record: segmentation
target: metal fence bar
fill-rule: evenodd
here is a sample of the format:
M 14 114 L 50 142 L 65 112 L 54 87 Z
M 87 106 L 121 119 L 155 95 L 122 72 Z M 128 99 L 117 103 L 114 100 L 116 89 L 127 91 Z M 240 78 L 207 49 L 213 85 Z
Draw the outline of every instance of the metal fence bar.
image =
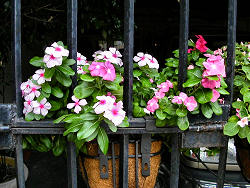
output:
M 11 46 L 12 50 L 12 61 L 13 65 L 15 68 L 15 100 L 17 108 L 17 116 L 20 117 L 22 116 L 22 97 L 20 87 L 22 81 L 21 64 L 21 0 L 12 0 L 12 18 L 11 22 L 12 26 L 12 42 Z
M 77 0 L 67 0 L 67 42 L 69 49 L 69 57 L 76 60 L 77 58 L 77 11 L 78 7 Z M 67 145 L 67 156 L 68 176 L 68 187 L 71 188 L 77 188 L 77 169 L 76 152 L 76 148 L 74 143 L 72 142 L 68 142 Z M 74 88 L 77 84 L 77 76 L 76 78 L 77 70 L 77 66 L 75 63 L 72 68 L 75 72 L 75 74 L 72 78 L 72 88 Z
M 178 88 L 181 92 L 183 89 L 182 84 L 186 81 L 187 75 L 187 58 L 188 44 L 189 26 L 189 0 L 180 0 L 180 16 L 179 35 L 179 59 L 178 78 Z
M 18 188 L 25 188 L 25 183 L 24 166 L 23 157 L 22 140 L 22 135 L 16 135 L 16 164 L 17 178 L 16 176 L 17 184 Z
M 178 188 L 179 180 L 179 171 L 180 159 L 179 142 L 179 135 L 177 134 L 173 134 L 171 138 L 172 151 L 171 154 L 171 167 L 170 184 L 170 188 Z
M 233 90 L 234 72 L 235 56 L 235 52 L 236 34 L 236 27 L 237 9 L 237 0 L 229 0 L 228 3 L 228 23 L 227 50 L 227 61 L 226 72 L 227 76 L 226 81 L 228 85 L 230 95 L 226 96 L 226 100 L 231 104 L 233 99 Z
M 123 92 L 124 107 L 128 117 L 132 117 L 132 113 L 133 103 L 132 99 L 133 91 L 133 61 L 134 41 L 134 0 L 125 0 L 124 3 L 124 60 L 124 94 Z
M 129 139 L 129 135 L 126 134 L 121 136 L 120 145 L 120 149 L 119 172 L 119 187 L 122 188 L 128 188 L 128 149 Z

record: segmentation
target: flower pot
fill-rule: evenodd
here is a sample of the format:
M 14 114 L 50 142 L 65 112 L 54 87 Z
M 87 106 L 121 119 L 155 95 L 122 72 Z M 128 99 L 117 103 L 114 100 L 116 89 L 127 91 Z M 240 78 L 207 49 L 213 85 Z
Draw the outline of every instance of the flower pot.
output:
M 235 136 L 235 140 L 236 152 L 236 157 L 238 164 L 241 169 L 242 174 L 245 179 L 249 182 L 250 182 L 250 144 L 249 144 L 247 139 L 242 139 L 237 136 Z
M 88 183 L 91 188 L 103 187 L 108 188 L 113 188 L 113 182 L 112 165 L 111 152 L 107 154 L 110 158 L 108 161 L 108 179 L 104 179 L 100 178 L 99 161 L 98 157 L 94 158 L 93 157 L 98 155 L 98 147 L 96 143 L 91 143 L 87 145 L 87 149 L 89 157 L 87 156 L 84 157 L 84 167 L 82 161 L 83 161 L 81 157 L 79 159 L 80 168 L 82 173 L 85 180 L 84 171 L 85 170 L 88 177 Z M 141 161 L 141 157 L 139 158 L 138 163 L 138 188 L 154 188 L 156 180 L 161 159 L 160 150 L 161 152 L 161 147 L 162 141 L 152 141 L 151 143 L 150 172 L 150 176 L 146 177 L 142 176 Z M 136 149 L 135 143 L 129 143 L 129 149 L 128 172 L 128 188 L 132 188 L 136 187 L 136 177 L 135 173 L 136 169 L 135 167 L 136 163 L 136 158 L 131 155 L 135 155 L 135 147 Z M 114 150 L 117 157 L 115 167 L 116 165 L 116 187 L 119 187 L 119 148 L 119 144 L 115 144 Z M 140 146 L 139 148 L 139 155 L 140 153 Z
M 17 188 L 16 178 L 14 178 L 10 180 L 2 183 L 0 183 L 0 188 Z M 6 161 L 6 164 L 15 168 L 15 158 L 9 157 L 5 157 Z M 28 169 L 26 165 L 24 163 L 24 167 L 25 181 L 26 181 L 28 177 Z

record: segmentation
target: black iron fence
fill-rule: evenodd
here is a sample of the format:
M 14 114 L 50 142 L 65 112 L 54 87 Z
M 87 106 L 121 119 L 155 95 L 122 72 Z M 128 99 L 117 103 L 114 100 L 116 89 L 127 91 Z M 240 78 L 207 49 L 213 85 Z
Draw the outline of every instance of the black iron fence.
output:
M 169 127 L 159 128 L 155 127 L 153 119 L 143 118 L 133 118 L 132 113 L 133 75 L 134 36 L 134 0 L 124 0 L 124 92 L 124 105 L 129 118 L 130 128 L 118 128 L 116 133 L 109 131 L 108 134 L 119 134 L 121 138 L 120 141 L 120 156 L 119 187 L 124 188 L 128 187 L 128 151 L 129 135 L 134 134 L 142 135 L 142 142 L 146 147 L 152 133 L 172 134 L 171 170 L 170 187 L 177 188 L 179 181 L 180 148 L 202 147 L 204 146 L 221 147 L 218 175 L 217 187 L 223 187 L 224 181 L 227 151 L 227 137 L 224 137 L 221 130 L 227 119 L 232 101 L 233 91 L 234 64 L 235 54 L 234 50 L 236 39 L 236 22 L 237 0 L 228 0 L 228 20 L 227 65 L 226 69 L 227 75 L 227 83 L 231 94 L 226 99 L 223 108 L 223 115 L 208 121 L 204 119 L 197 119 L 192 122 L 188 131 L 183 132 L 177 127 Z M 10 132 L 14 135 L 15 139 L 17 174 L 17 182 L 19 188 L 25 188 L 24 169 L 22 143 L 22 135 L 29 134 L 63 134 L 64 130 L 63 126 L 53 124 L 52 121 L 37 121 L 27 122 L 22 119 L 22 104 L 21 91 L 19 88 L 22 81 L 21 68 L 21 0 L 12 0 L 12 59 L 15 66 L 15 76 L 16 96 L 15 105 L 0 105 L 0 145 L 7 145 L 9 142 L 8 137 L 4 136 L 6 132 Z M 188 42 L 189 30 L 189 0 L 180 0 L 180 10 L 179 45 L 180 52 L 179 59 L 179 90 L 183 90 L 182 85 L 186 79 Z M 77 0 L 67 0 L 67 43 L 72 58 L 76 60 L 77 54 Z M 75 147 L 73 143 L 67 142 L 68 187 L 77 188 L 77 164 Z M 142 156 L 143 165 L 150 165 L 147 159 L 147 150 Z M 8 112 L 16 113 L 14 118 L 10 115 L 4 115 Z M 76 77 L 73 77 L 73 88 L 76 84 Z M 136 174 L 136 184 L 138 188 L 138 171 Z M 76 65 L 72 68 L 76 71 Z

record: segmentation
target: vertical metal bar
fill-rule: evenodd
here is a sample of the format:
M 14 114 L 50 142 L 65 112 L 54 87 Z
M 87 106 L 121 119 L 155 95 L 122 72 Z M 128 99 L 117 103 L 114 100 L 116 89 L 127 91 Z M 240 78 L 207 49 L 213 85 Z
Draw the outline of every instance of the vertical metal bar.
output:
M 67 42 L 69 49 L 69 57 L 75 60 L 77 60 L 77 11 L 78 9 L 77 0 L 68 0 L 67 3 Z M 77 78 L 75 74 L 72 79 L 73 83 L 72 85 L 73 89 L 75 87 L 77 83 Z M 72 67 L 75 72 L 76 74 L 77 72 L 77 66 L 75 63 Z
M 76 153 L 76 149 L 74 143 L 70 142 L 68 142 L 67 145 L 67 162 L 68 172 L 67 170 L 68 176 L 68 188 L 77 188 L 77 170 Z
M 18 188 L 25 188 L 25 183 L 24 166 L 23 157 L 22 140 L 22 135 L 17 135 L 16 138 L 16 164 L 17 176 L 16 180 L 17 178 L 17 184 Z
M 217 184 L 217 188 L 222 188 L 224 187 L 224 183 L 226 167 L 227 156 L 228 146 L 228 137 L 226 136 L 225 135 L 224 140 L 225 146 L 221 148 L 220 153 L 219 160 L 218 175 Z
M 228 85 L 230 95 L 226 96 L 226 102 L 227 100 L 230 104 L 232 103 L 233 95 L 233 87 L 234 73 L 235 55 L 235 51 L 236 33 L 236 26 L 237 8 L 237 0 L 229 0 L 228 3 L 228 25 L 227 52 L 227 62 L 226 71 L 227 77 L 226 81 Z
M 186 81 L 187 75 L 187 58 L 188 44 L 189 26 L 189 0 L 180 0 L 180 13 L 179 40 L 179 55 L 178 82 L 178 88 L 181 92 L 183 89 L 182 84 Z
M 69 49 L 69 57 L 76 60 L 77 58 L 77 0 L 67 0 L 67 42 Z M 76 151 L 75 144 L 71 142 L 69 142 L 67 146 L 67 152 L 68 156 L 67 160 L 68 168 L 68 187 L 71 188 L 77 188 L 77 168 L 76 155 Z M 72 79 L 73 83 L 72 84 L 73 89 L 75 87 L 77 83 L 77 78 L 75 74 Z M 77 70 L 77 67 L 75 63 L 72 67 L 76 74 Z
M 170 184 L 170 188 L 178 188 L 179 178 L 179 170 L 180 160 L 179 143 L 179 139 L 178 134 L 173 134 L 171 138 L 172 145 L 171 160 L 171 167 Z
M 132 117 L 132 102 L 133 82 L 133 60 L 134 40 L 134 0 L 125 0 L 124 3 L 124 60 L 123 58 L 124 64 L 124 91 L 123 95 L 124 103 L 124 107 L 127 113 L 127 117 Z
M 139 167 L 138 162 L 139 158 L 138 160 L 138 140 L 136 140 L 136 144 L 135 151 L 136 149 L 135 154 L 135 174 L 136 188 L 138 188 L 138 182 L 139 184 L 138 175 L 138 171 Z
M 112 142 L 112 164 L 113 178 L 113 188 L 116 188 L 116 164 L 115 153 L 115 149 L 114 142 Z
M 12 62 L 15 67 L 15 100 L 17 107 L 17 116 L 20 117 L 22 116 L 22 97 L 20 87 L 22 81 L 21 66 L 21 1 L 19 0 L 12 0 L 12 46 Z
M 119 172 L 119 187 L 122 188 L 128 188 L 128 149 L 129 139 L 129 135 L 122 135 L 121 138 L 120 145 L 120 149 Z

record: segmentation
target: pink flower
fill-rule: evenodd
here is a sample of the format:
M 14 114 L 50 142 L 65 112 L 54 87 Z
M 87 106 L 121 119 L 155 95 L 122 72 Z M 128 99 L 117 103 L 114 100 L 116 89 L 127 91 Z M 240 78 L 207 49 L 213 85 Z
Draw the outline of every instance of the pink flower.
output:
M 103 76 L 102 76 L 104 80 L 113 81 L 115 80 L 116 76 L 115 69 L 113 65 L 108 61 L 107 60 L 104 64 L 105 72 Z
M 220 86 L 220 77 L 219 80 L 210 80 L 207 78 L 203 78 L 201 82 L 203 87 L 206 88 L 214 89 L 215 88 L 219 88 Z
M 206 69 L 206 73 L 204 73 L 208 76 L 217 76 L 215 75 L 219 76 L 222 75 L 220 76 L 226 77 L 225 69 L 224 60 L 221 56 L 218 56 L 207 54 L 204 55 L 209 58 L 204 62 L 203 63 L 203 64 Z
M 188 49 L 188 53 L 192 53 L 190 52 L 194 49 L 189 48 L 191 49 Z
M 33 112 L 36 114 L 40 114 L 44 116 L 46 116 L 48 112 L 49 109 L 51 109 L 51 105 L 49 102 L 48 103 L 46 98 L 43 98 L 40 102 L 36 101 L 33 101 L 32 103 L 33 109 L 34 107 Z
M 33 100 L 29 95 L 25 97 L 24 108 L 23 110 L 23 114 L 26 114 L 24 115 L 28 114 L 28 113 L 33 111 L 33 105 L 32 107 Z
M 68 57 L 69 53 L 69 51 L 63 47 L 59 45 L 55 42 L 51 45 L 53 47 L 48 47 L 45 49 L 45 53 L 51 55 L 53 55 L 55 57 L 61 57 L 63 56 Z
M 156 92 L 155 93 L 155 97 L 158 99 L 162 99 L 165 95 L 165 93 L 163 92 L 158 91 Z
M 158 99 L 154 97 L 155 98 L 153 98 L 147 102 L 147 108 L 146 106 L 147 110 L 148 110 L 153 113 L 153 112 L 159 108 Z
M 245 117 L 243 118 L 239 121 L 236 123 L 241 126 L 239 127 L 243 127 L 242 128 L 246 126 L 244 125 L 248 125 L 248 119 L 249 118 Z
M 92 64 L 90 65 L 88 69 L 90 70 L 91 77 L 92 76 L 98 76 L 102 77 L 105 73 L 105 70 L 104 63 L 100 62 L 92 62 Z
M 179 96 L 174 96 L 172 100 L 172 103 L 182 104 L 188 97 L 185 93 L 181 92 L 180 92 Z
M 82 55 L 80 55 L 82 54 L 77 52 L 77 65 L 86 65 L 87 63 L 86 57 Z
M 205 46 L 207 43 L 202 36 L 203 35 L 197 35 L 195 36 L 199 39 L 196 41 L 196 49 L 200 50 L 200 52 L 205 52 L 209 49 Z
M 31 80 L 29 78 L 27 82 L 23 82 L 20 87 L 21 91 L 22 89 L 23 96 L 25 96 L 31 92 L 31 87 L 33 84 Z
M 47 64 L 45 65 L 49 68 L 51 68 L 55 66 L 60 66 L 62 63 L 62 56 L 60 57 L 56 57 L 52 54 L 50 55 L 45 55 L 43 59 L 43 61 Z
M 217 101 L 217 100 L 220 96 L 220 94 L 217 90 L 213 89 L 212 90 L 213 96 L 211 100 L 209 101 L 213 102 Z
M 194 69 L 194 65 L 189 65 L 187 69 L 189 70 Z
M 159 69 L 159 64 L 157 60 L 152 56 L 149 54 L 145 54 L 145 57 L 149 59 L 149 61 L 147 63 L 150 69 L 151 68 Z
M 104 112 L 109 109 L 112 109 L 113 107 L 114 102 L 115 104 L 115 99 L 109 96 L 97 96 L 96 98 L 100 101 L 96 103 L 95 103 L 93 107 L 96 114 L 100 114 Z
M 28 94 L 30 97 L 32 101 L 35 97 L 39 97 L 40 95 L 40 91 L 38 90 L 42 87 L 38 85 L 36 85 L 32 83 L 31 86 L 31 90 L 29 94 Z
M 219 56 L 223 55 L 222 51 L 223 50 L 219 49 L 214 51 L 214 55 L 221 55 Z
M 136 57 L 135 55 L 133 59 L 136 63 L 137 62 L 140 67 L 144 66 L 148 64 L 150 60 L 146 57 L 144 53 L 140 52 L 139 53 L 138 52 Z
M 240 109 L 236 109 L 236 116 L 240 118 L 241 120 L 240 113 Z
M 72 99 L 74 102 L 75 103 L 69 103 L 67 104 L 67 108 L 70 109 L 74 108 L 74 112 L 78 114 L 82 109 L 81 106 L 83 106 L 87 105 L 87 101 L 85 99 L 81 99 L 81 100 L 77 98 L 76 98 L 73 94 Z
M 107 92 L 107 96 L 109 96 L 115 100 L 116 100 L 116 97 L 114 95 L 113 96 L 111 92 Z
M 197 106 L 197 103 L 194 97 L 195 96 L 191 96 L 191 97 L 186 98 L 184 102 L 184 104 L 187 108 L 189 111 L 193 111 Z
M 35 81 L 36 80 L 39 85 L 43 84 L 44 83 L 46 82 L 44 81 L 51 81 L 51 78 L 48 78 L 48 79 L 44 77 L 45 70 L 43 69 L 39 69 L 39 71 L 38 69 L 32 77 Z
M 125 117 L 126 113 L 122 108 L 123 108 L 123 104 L 122 101 L 117 102 L 119 103 L 113 103 L 113 104 L 112 108 L 106 110 L 103 116 L 113 122 L 115 126 L 117 126 L 121 124 Z
M 152 84 L 154 81 L 151 77 L 149 80 Z
M 167 82 L 164 82 L 157 86 L 159 89 L 160 87 L 160 92 L 168 92 L 169 90 L 169 88 L 173 88 L 173 84 L 168 80 L 165 81 Z

